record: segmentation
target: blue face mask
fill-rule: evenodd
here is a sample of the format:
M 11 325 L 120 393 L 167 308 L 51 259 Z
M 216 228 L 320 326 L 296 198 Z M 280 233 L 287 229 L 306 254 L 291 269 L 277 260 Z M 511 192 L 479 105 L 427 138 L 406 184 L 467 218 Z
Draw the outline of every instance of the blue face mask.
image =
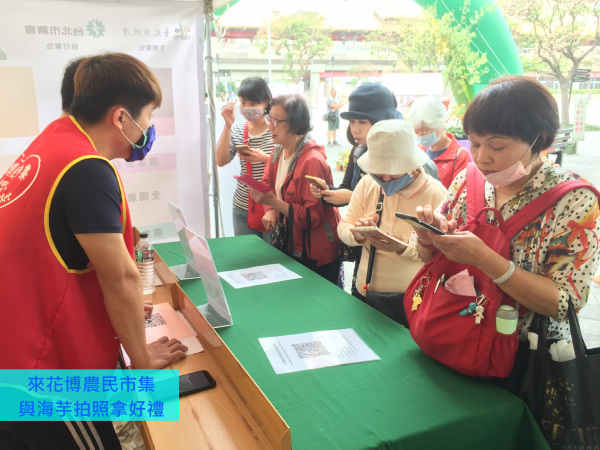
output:
M 401 190 L 408 185 L 414 180 L 412 176 L 408 173 L 396 179 L 393 179 L 388 181 L 384 181 L 380 178 L 372 174 L 371 173 L 371 177 L 383 188 L 385 194 L 389 197 Z
M 152 145 L 155 140 L 155 130 L 154 125 L 150 126 L 147 130 L 143 130 L 131 116 L 126 110 L 128 115 L 131 119 L 142 132 L 143 134 L 139 140 L 135 143 L 131 142 L 123 132 L 121 129 L 121 132 L 126 139 L 131 143 L 132 147 L 132 153 L 130 158 L 125 160 L 128 162 L 131 162 L 143 160 L 148 153 L 150 152 Z
M 420 144 L 425 147 L 430 147 L 436 144 L 440 141 L 441 136 L 436 136 L 434 132 L 433 132 L 428 135 L 424 136 L 418 136 L 417 139 L 419 143 Z

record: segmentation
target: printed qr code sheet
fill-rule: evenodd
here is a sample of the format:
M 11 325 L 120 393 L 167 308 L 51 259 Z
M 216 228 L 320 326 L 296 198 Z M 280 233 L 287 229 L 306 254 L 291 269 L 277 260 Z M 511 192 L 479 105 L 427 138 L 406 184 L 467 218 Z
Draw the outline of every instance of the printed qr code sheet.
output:
M 151 328 L 163 325 L 167 325 L 167 323 L 161 313 L 154 313 L 150 315 L 150 316 L 145 322 L 145 327 L 147 328 Z
M 263 280 L 269 277 L 260 271 L 255 271 L 257 272 L 242 273 L 241 275 L 248 281 L 252 281 Z
M 276 337 L 260 338 L 259 341 L 273 368 L 277 374 L 289 373 L 293 372 L 376 360 L 380 359 L 352 329 L 344 329 L 340 330 L 331 330 Z
M 236 289 L 287 281 L 302 278 L 301 276 L 291 271 L 279 263 L 267 265 L 246 268 L 218 273 L 220 277 Z
M 321 341 L 316 341 L 314 342 L 308 342 L 296 344 L 292 344 L 292 346 L 296 352 L 299 358 L 303 359 L 329 355 L 331 354 Z

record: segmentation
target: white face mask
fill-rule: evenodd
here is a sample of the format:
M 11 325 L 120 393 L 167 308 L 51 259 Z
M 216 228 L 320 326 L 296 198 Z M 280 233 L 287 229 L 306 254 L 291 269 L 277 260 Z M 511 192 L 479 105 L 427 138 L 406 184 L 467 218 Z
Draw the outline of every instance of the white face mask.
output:
M 522 160 L 532 148 L 539 136 L 539 134 L 521 159 L 502 171 L 492 173 L 485 176 L 486 181 L 495 187 L 503 187 L 512 184 L 530 174 L 533 160 L 533 156 L 526 168 L 522 165 Z

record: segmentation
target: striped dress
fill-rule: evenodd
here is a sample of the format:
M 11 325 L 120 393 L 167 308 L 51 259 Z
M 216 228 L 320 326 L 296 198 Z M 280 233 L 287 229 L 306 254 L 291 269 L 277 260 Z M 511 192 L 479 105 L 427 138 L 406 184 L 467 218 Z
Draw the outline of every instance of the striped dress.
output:
M 273 149 L 274 145 L 269 129 L 266 129 L 263 133 L 257 136 L 249 135 L 249 147 L 253 149 L 259 149 L 270 155 Z M 235 123 L 232 127 L 230 141 L 230 157 L 232 161 L 237 152 L 235 146 L 244 144 L 244 122 L 240 123 Z M 247 185 L 237 182 L 237 186 L 233 200 L 233 205 L 244 210 L 248 210 L 248 196 L 249 194 Z M 260 182 L 262 178 L 266 164 L 258 162 L 252 162 L 252 177 Z M 246 165 L 245 161 L 240 161 L 242 175 L 246 174 Z

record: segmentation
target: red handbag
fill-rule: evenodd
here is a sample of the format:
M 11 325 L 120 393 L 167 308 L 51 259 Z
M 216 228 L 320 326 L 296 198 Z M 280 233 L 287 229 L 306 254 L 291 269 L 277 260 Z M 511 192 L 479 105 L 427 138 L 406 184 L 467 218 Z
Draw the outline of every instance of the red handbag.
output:
M 247 223 L 250 228 L 257 231 L 262 232 L 268 232 L 268 230 L 263 226 L 262 219 L 265 213 L 264 205 L 257 203 L 248 195 L 248 219 Z M 249 145 L 248 121 L 244 126 L 244 144 Z M 252 177 L 252 166 L 250 162 L 246 161 L 246 173 Z
M 476 377 L 507 377 L 512 371 L 518 347 L 518 331 L 508 335 L 497 332 L 495 318 L 497 309 L 503 304 L 514 305 L 514 300 L 503 292 L 494 282 L 475 266 L 452 262 L 439 251 L 433 258 L 424 265 L 411 282 L 405 293 L 404 305 L 411 335 L 419 347 L 429 356 L 459 372 Z M 510 261 L 510 239 L 518 233 L 529 223 L 554 204 L 570 190 L 585 187 L 600 195 L 594 187 L 583 181 L 570 181 L 562 183 L 540 196 L 504 222 L 498 210 L 485 206 L 483 176 L 472 162 L 467 167 L 467 223 L 459 230 L 472 232 L 485 242 L 490 248 Z M 479 296 L 465 296 L 452 293 L 443 288 L 443 281 L 468 268 L 469 275 L 473 276 Z M 483 307 L 483 319 L 477 321 L 473 312 L 465 312 L 473 302 Z M 499 226 L 488 225 L 485 212 L 494 210 Z M 521 315 L 527 311 L 522 306 L 519 311 Z

